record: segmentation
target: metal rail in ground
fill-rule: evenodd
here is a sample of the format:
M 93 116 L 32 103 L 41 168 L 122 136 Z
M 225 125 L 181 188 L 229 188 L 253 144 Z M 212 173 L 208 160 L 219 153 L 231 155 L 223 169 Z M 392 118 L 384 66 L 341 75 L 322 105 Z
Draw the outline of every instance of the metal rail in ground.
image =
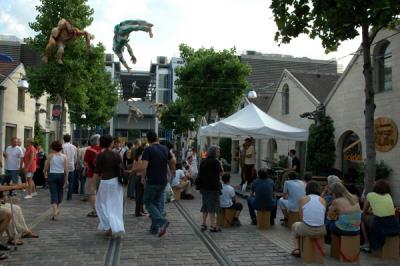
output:
M 105 255 L 104 264 L 104 266 L 119 266 L 120 262 L 120 253 L 122 245 L 122 240 L 121 236 L 114 236 L 110 238 L 108 245 L 107 251 Z M 126 203 L 127 203 L 125 198 L 124 196 L 123 209 L 123 216 L 126 212 Z M 124 187 L 124 191 L 123 195 L 126 195 L 126 190 Z
M 221 266 L 231 266 L 235 265 L 225 254 L 218 246 L 215 242 L 209 235 L 207 232 L 203 232 L 200 230 L 198 225 L 193 219 L 187 211 L 179 202 L 180 201 L 174 201 L 176 207 L 181 214 L 186 220 L 194 232 L 199 238 L 207 248 L 211 254 Z

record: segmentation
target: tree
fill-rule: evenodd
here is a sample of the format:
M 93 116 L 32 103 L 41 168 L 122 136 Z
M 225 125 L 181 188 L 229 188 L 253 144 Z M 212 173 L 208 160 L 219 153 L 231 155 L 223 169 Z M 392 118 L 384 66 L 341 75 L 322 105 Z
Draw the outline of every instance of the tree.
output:
M 366 149 L 367 158 L 366 163 L 365 188 L 367 192 L 371 191 L 373 186 L 376 168 L 375 164 L 376 156 L 374 137 L 374 115 L 375 109 L 373 81 L 371 59 L 371 46 L 378 32 L 383 28 L 389 28 L 394 26 L 399 17 L 400 11 L 400 1 L 396 0 L 383 0 L 379 1 L 365 0 L 355 0 L 351 1 L 345 0 L 315 0 L 311 1 L 303 0 L 272 0 L 271 6 L 278 29 L 274 39 L 283 43 L 289 43 L 292 39 L 303 33 L 308 35 L 312 38 L 319 37 L 327 51 L 335 51 L 342 41 L 352 39 L 360 34 L 358 30 L 361 28 L 362 42 L 361 44 L 363 56 L 363 71 L 365 83 L 365 127 Z
M 319 118 L 318 123 L 312 124 L 309 128 L 309 135 L 307 145 L 307 168 L 313 172 L 314 174 L 318 174 L 325 171 L 330 169 L 333 165 L 335 161 L 335 144 L 334 131 L 333 120 L 328 116 L 324 116 Z
M 61 104 L 63 112 L 65 110 L 64 105 L 67 103 L 72 114 L 71 117 L 73 122 L 80 122 L 80 116 L 84 112 L 88 118 L 85 122 L 92 122 L 98 124 L 103 123 L 111 117 L 112 113 L 110 110 L 116 101 L 115 86 L 112 82 L 109 73 L 105 70 L 104 55 L 104 47 L 100 44 L 96 46 L 92 46 L 90 52 L 87 52 L 84 39 L 81 38 L 67 44 L 63 58 L 64 64 L 60 65 L 55 62 L 54 51 L 52 56 L 47 64 L 43 64 L 37 67 L 27 68 L 27 74 L 30 84 L 30 93 L 35 97 L 39 97 L 47 92 L 53 99 L 57 99 Z M 87 0 L 41 0 L 41 4 L 35 7 L 38 12 L 35 22 L 29 24 L 32 29 L 38 34 L 34 37 L 27 40 L 28 44 L 39 52 L 43 53 L 52 29 L 62 17 L 73 21 L 75 27 L 83 29 L 89 26 L 92 22 L 93 10 L 87 4 Z M 60 121 L 60 133 L 61 135 L 63 121 Z
M 203 48 L 196 50 L 182 43 L 179 48 L 181 56 L 185 60 L 185 65 L 177 69 L 177 74 L 178 78 L 176 82 L 177 88 L 177 93 L 184 101 L 190 109 L 195 115 L 202 116 L 207 115 L 207 120 L 210 122 L 212 111 L 216 112 L 218 115 L 223 117 L 229 115 L 238 105 L 240 100 L 248 87 L 248 83 L 246 78 L 250 73 L 250 69 L 248 65 L 242 63 L 239 58 L 235 55 L 235 49 L 216 51 L 212 48 L 209 49 Z
M 182 99 L 178 98 L 176 101 L 168 105 L 167 109 L 163 113 L 160 120 L 162 127 L 169 130 L 175 130 L 175 134 L 181 134 L 189 130 L 194 130 L 195 124 L 189 120 L 194 117 L 185 107 L 185 105 Z

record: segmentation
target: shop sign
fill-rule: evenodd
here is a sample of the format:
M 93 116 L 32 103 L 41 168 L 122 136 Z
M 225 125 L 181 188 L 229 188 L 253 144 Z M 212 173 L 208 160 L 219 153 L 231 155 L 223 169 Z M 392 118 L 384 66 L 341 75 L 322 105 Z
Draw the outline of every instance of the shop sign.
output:
M 393 120 L 389 118 L 385 117 L 380 117 L 376 119 L 375 119 L 374 123 L 375 137 L 375 144 L 376 150 L 380 151 L 381 152 L 387 152 L 391 150 L 397 144 L 398 138 L 398 130 L 397 126 Z

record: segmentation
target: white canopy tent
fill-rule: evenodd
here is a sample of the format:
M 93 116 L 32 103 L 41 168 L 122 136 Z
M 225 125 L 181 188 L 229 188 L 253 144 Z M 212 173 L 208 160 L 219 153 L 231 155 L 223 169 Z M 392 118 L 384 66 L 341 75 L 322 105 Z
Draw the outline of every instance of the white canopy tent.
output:
M 293 127 L 277 120 L 265 113 L 252 103 L 249 104 L 249 105 L 230 116 L 220 121 L 200 128 L 197 136 L 200 136 L 238 138 L 251 136 L 256 139 L 261 139 L 270 138 L 290 140 L 301 141 L 306 141 L 308 137 L 308 130 Z

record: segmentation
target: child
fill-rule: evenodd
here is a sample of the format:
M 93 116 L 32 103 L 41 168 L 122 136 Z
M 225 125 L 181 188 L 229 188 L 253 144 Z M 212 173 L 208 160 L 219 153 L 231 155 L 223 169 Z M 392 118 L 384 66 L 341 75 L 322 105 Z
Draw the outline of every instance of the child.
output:
M 241 203 L 235 202 L 235 193 L 234 189 L 230 184 L 229 186 L 230 181 L 230 177 L 231 178 L 229 174 L 224 174 L 222 177 L 222 183 L 223 181 L 222 188 L 220 198 L 220 205 L 222 209 L 232 209 L 236 210 L 235 216 L 232 222 L 232 225 L 240 226 L 241 224 L 239 220 L 239 216 L 242 209 L 243 209 L 243 205 Z

